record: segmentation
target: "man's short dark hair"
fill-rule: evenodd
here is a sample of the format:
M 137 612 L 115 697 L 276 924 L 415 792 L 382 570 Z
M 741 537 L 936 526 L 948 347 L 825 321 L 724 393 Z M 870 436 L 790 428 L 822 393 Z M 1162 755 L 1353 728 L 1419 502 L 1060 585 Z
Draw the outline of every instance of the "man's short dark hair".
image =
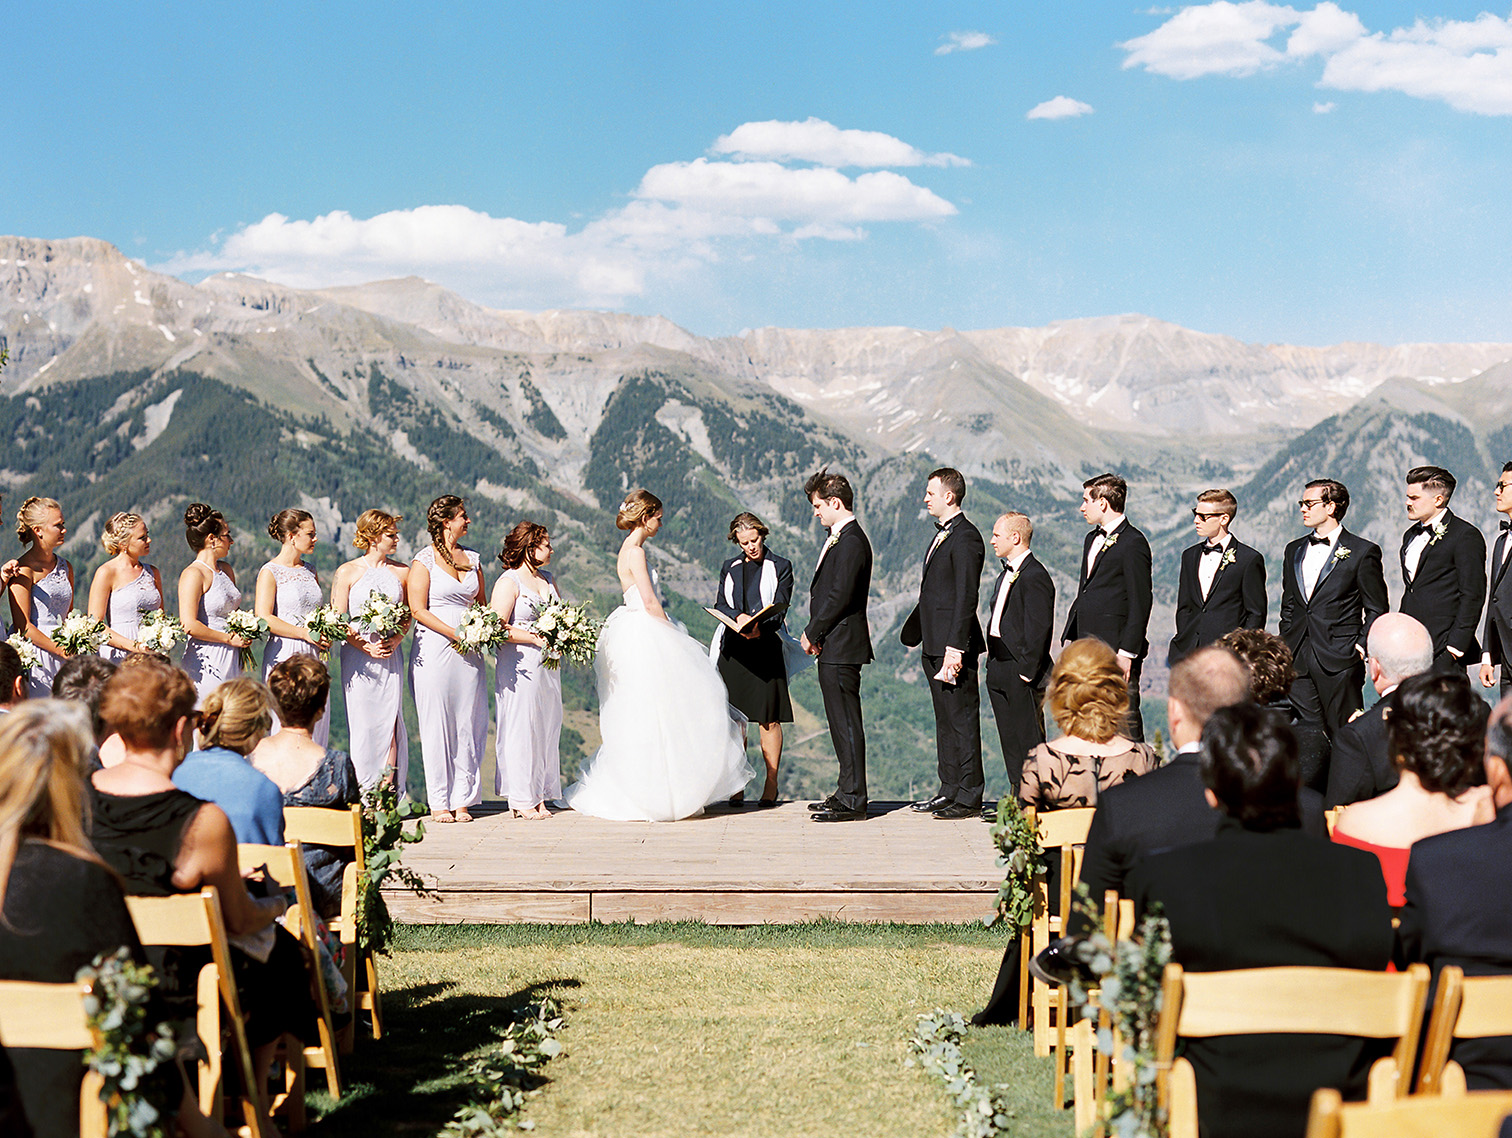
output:
M 10 644 L 0 641 L 0 704 L 11 704 L 16 688 L 16 683 L 24 673 L 20 656 L 16 649 Z
M 1452 473 L 1440 466 L 1424 465 L 1409 470 L 1405 478 L 1406 485 L 1421 485 L 1430 491 L 1443 494 L 1446 504 L 1451 499 L 1457 483 Z
M 1318 489 L 1322 491 L 1320 497 L 1325 504 L 1335 505 L 1334 519 L 1342 522 L 1350 505 L 1350 496 L 1347 487 L 1340 482 L 1330 479 L 1315 479 L 1306 484 L 1305 489 Z
M 1280 713 L 1249 702 L 1215 710 L 1203 729 L 1201 766 L 1204 784 L 1215 795 L 1222 810 L 1248 830 L 1263 832 L 1300 827 L 1300 769 L 1297 740 L 1288 721 Z
M 1121 477 L 1110 472 L 1098 475 L 1084 481 L 1083 486 L 1090 496 L 1102 500 L 1114 511 L 1120 514 L 1124 513 L 1127 499 L 1127 482 Z
M 105 685 L 119 667 L 116 663 L 93 654 L 81 654 L 64 659 L 53 680 L 52 691 L 53 698 L 76 701 L 84 704 L 89 712 L 96 741 L 101 742 L 108 734 L 99 710 L 100 700 Z
M 853 510 L 854 495 L 851 485 L 845 476 L 829 472 L 826 466 L 807 478 L 804 487 L 805 496 L 811 501 L 816 495 L 822 499 L 839 499 L 846 510 Z
M 1422 673 L 1405 678 L 1390 695 L 1386 722 L 1392 757 L 1402 769 L 1414 773 L 1425 791 L 1443 793 L 1452 798 L 1485 781 L 1483 760 L 1486 748 L 1486 721 L 1490 708 L 1474 691 L 1464 673 L 1450 674 Z
M 957 469 L 946 467 L 935 469 L 929 476 L 929 480 L 939 480 L 942 488 L 952 494 L 955 506 L 959 507 L 963 504 L 966 494 L 966 482 L 963 475 Z

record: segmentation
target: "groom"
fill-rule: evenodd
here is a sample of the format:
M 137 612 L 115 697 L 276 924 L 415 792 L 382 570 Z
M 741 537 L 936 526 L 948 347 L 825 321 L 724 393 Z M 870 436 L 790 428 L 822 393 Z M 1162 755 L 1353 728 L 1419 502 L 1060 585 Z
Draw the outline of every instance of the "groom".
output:
M 822 469 L 808 479 L 804 488 L 816 517 L 830 531 L 816 565 L 810 588 L 810 621 L 800 640 L 804 651 L 818 657 L 816 671 L 839 769 L 838 790 L 821 802 L 809 805 L 814 822 L 865 820 L 867 813 L 864 731 L 859 693 L 861 668 L 874 659 L 866 615 L 873 551 L 853 512 L 853 488 L 845 477 Z

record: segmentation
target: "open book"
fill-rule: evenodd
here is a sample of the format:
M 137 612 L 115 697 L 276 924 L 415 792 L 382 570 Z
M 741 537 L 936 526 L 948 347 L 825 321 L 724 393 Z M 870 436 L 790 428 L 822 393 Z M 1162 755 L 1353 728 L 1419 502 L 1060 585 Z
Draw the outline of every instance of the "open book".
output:
M 785 612 L 788 606 L 784 605 L 771 604 L 766 606 L 751 616 L 748 623 L 758 621 L 766 617 Z M 741 629 L 733 618 L 715 608 L 705 607 L 705 611 L 733 631 L 740 631 Z

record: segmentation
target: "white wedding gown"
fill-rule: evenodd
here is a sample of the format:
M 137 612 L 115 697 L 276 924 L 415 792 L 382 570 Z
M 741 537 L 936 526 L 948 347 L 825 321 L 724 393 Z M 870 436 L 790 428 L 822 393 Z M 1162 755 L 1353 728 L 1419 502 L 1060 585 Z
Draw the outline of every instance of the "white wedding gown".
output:
M 563 797 L 579 813 L 611 820 L 672 821 L 693 816 L 743 790 L 754 773 L 745 756 L 745 719 L 729 706 L 726 689 L 704 646 L 692 639 L 680 625 L 668 623 L 647 613 L 638 590 L 632 588 L 605 622 L 597 644 L 596 669 L 602 743 L 585 772 Z

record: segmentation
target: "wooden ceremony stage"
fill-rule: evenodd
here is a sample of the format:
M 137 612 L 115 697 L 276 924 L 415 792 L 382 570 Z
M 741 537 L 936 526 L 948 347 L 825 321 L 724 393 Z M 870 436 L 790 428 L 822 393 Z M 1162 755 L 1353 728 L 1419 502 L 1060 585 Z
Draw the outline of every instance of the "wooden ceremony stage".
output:
M 981 919 L 991 911 L 1001 877 L 987 825 L 975 818 L 947 822 L 912 812 L 902 803 L 873 803 L 866 822 L 811 823 L 805 802 L 785 802 L 773 810 L 713 808 L 706 816 L 675 823 L 606 822 L 567 811 L 541 822 L 515 818 L 493 803 L 475 809 L 473 824 L 427 824 L 424 842 L 405 851 L 404 863 L 422 874 L 439 895 L 422 899 L 404 891 L 384 894 L 396 920 L 413 923 L 603 922 L 681 920 L 733 925 L 797 922 L 821 918 L 902 923 L 963 922 Z

